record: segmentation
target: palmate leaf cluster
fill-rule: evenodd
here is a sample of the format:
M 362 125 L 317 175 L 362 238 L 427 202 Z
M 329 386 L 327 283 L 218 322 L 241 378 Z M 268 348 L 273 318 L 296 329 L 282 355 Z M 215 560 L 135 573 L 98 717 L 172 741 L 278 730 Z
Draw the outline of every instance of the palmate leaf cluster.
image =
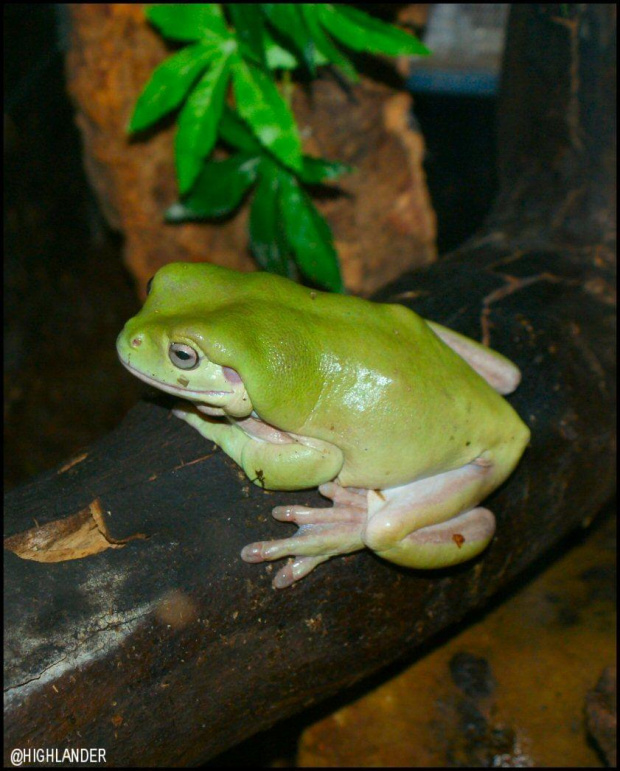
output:
M 428 53 L 422 44 L 411 35 L 349 6 L 324 4 L 160 4 L 147 7 L 148 20 L 169 40 L 185 45 L 156 69 L 138 99 L 129 128 L 132 132 L 141 131 L 180 107 L 175 144 L 175 161 L 181 200 L 166 213 L 170 221 L 222 217 L 234 212 L 250 189 L 255 188 L 250 215 L 250 246 L 261 268 L 293 277 L 297 268 L 310 280 L 337 292 L 343 287 L 331 233 L 304 187 L 327 182 L 350 170 L 345 164 L 304 156 L 296 120 L 276 81 L 284 72 L 303 66 L 314 76 L 318 67 L 330 63 L 354 82 L 358 77 L 355 67 L 338 45 L 359 51 L 392 55 Z M 223 161 L 208 158 L 219 140 L 231 151 Z

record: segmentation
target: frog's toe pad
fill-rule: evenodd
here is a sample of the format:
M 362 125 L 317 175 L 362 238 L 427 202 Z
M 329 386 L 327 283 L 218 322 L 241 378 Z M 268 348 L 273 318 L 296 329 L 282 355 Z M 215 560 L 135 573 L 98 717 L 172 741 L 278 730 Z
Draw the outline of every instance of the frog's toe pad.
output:
M 274 578 L 272 584 L 276 589 L 286 588 L 307 575 L 316 567 L 323 562 L 330 558 L 328 556 L 317 556 L 313 557 L 299 557 L 290 561 L 283 567 L 278 572 Z

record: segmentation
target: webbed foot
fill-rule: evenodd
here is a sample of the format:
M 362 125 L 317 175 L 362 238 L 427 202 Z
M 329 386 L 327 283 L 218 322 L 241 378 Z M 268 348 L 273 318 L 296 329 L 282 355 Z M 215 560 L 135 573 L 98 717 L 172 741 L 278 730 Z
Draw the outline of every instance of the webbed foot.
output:
M 333 507 L 313 508 L 300 505 L 274 507 L 272 514 L 278 520 L 298 524 L 298 531 L 294 536 L 279 540 L 255 542 L 244 547 L 240 555 L 247 562 L 255 563 L 280 559 L 287 556 L 295 558 L 279 570 L 273 580 L 274 588 L 285 588 L 309 574 L 318 565 L 334 556 L 353 552 L 364 548 L 361 535 L 367 516 L 367 491 L 354 488 L 344 488 L 333 481 L 319 486 L 320 493 L 333 501 Z

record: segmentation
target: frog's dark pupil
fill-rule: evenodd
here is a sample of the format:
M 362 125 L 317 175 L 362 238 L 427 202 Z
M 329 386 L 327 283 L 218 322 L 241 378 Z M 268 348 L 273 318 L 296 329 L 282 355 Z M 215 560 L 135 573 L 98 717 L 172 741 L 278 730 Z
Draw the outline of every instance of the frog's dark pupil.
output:
M 183 360 L 187 360 L 191 358 L 191 357 L 187 352 L 183 351 L 178 351 L 176 352 L 178 357 Z
M 151 277 L 148 281 L 146 287 L 146 294 L 149 295 L 150 293 L 152 284 L 154 277 Z

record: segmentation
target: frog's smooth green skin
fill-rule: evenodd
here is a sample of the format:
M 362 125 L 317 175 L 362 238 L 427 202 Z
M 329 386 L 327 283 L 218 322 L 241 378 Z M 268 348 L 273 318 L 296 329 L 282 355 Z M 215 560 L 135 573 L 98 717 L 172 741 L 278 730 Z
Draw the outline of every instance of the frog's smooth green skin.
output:
M 403 306 L 373 303 L 362 299 L 314 291 L 268 273 L 245 274 L 203 263 L 172 263 L 157 272 L 144 308 L 126 324 L 116 343 L 121 361 L 137 378 L 186 400 L 173 412 L 218 445 L 240 465 L 251 480 L 266 489 L 294 490 L 315 487 L 334 502 L 330 508 L 275 507 L 273 517 L 300 526 L 293 538 L 246 545 L 241 556 L 251 563 L 294 556 L 275 576 L 276 588 L 291 585 L 328 558 L 368 547 L 387 560 L 419 569 L 449 566 L 474 557 L 490 543 L 496 525 L 492 513 L 477 505 L 512 473 L 529 439 L 529 430 L 500 394 L 510 393 L 519 384 L 520 371 L 503 356 L 459 334 L 422 318 Z

